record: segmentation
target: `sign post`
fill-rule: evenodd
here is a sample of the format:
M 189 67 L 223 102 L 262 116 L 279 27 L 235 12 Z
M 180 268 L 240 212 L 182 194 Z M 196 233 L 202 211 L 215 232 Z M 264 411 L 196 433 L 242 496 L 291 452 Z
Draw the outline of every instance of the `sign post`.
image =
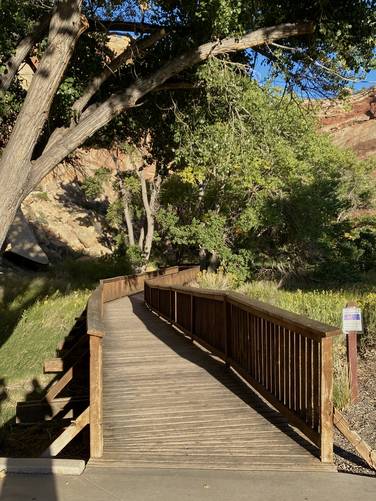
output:
M 347 352 L 351 397 L 352 403 L 357 402 L 359 394 L 358 381 L 357 341 L 357 333 L 362 331 L 362 317 L 360 308 L 358 308 L 355 302 L 349 302 L 343 310 L 343 331 L 346 335 L 347 339 Z

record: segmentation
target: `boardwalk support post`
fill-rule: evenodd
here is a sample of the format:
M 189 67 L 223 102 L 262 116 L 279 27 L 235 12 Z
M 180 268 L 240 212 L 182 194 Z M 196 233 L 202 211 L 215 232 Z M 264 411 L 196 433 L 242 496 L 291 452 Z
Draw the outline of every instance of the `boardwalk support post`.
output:
M 321 461 L 325 463 L 333 463 L 333 378 L 333 360 L 332 356 L 333 352 L 333 338 L 330 337 L 321 339 L 321 397 L 320 414 Z
M 102 393 L 103 378 L 102 347 L 102 336 L 89 334 L 90 336 L 90 456 L 94 458 L 100 458 L 103 454 L 103 416 Z

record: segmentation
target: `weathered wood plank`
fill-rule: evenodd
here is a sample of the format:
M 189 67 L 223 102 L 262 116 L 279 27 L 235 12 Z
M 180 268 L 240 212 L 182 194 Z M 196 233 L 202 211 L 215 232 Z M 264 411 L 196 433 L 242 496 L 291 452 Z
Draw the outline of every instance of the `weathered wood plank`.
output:
M 82 431 L 84 427 L 88 425 L 90 420 L 89 407 L 87 407 L 83 413 L 65 429 L 61 435 L 44 451 L 41 457 L 54 457 L 58 455 L 64 447 L 68 444 Z
M 350 425 L 340 411 L 334 408 L 334 425 L 351 444 L 355 449 L 367 463 L 370 467 L 376 470 L 376 450 L 372 450 L 372 449 L 355 431 L 351 430 Z
M 102 460 L 95 460 L 93 464 L 103 464 L 157 467 L 191 467 L 241 469 L 292 469 L 318 468 L 320 464 L 314 454 L 317 450 L 286 424 L 286 420 L 268 405 L 231 371 L 226 370 L 224 364 L 195 343 L 189 343 L 186 337 L 145 309 L 140 295 L 105 303 L 103 322 L 106 335 L 103 339 L 103 416 L 104 450 Z M 240 363 L 246 363 L 253 372 L 260 375 L 271 390 L 277 395 L 284 384 L 282 340 L 280 340 L 282 329 L 278 330 L 278 338 L 267 319 L 261 320 L 264 328 L 262 337 L 249 335 L 247 343 L 243 333 L 252 328 L 256 332 L 258 319 L 240 310 L 236 326 L 237 337 L 227 343 L 227 353 L 235 351 Z M 192 302 L 190 294 L 183 288 L 172 296 L 162 294 L 159 299 L 168 313 L 173 311 L 180 323 L 199 332 L 202 319 L 199 307 L 201 299 Z M 187 311 L 176 309 L 176 297 L 180 294 L 186 299 Z M 216 336 L 226 352 L 225 332 L 222 325 Z M 215 329 L 217 309 L 212 309 L 207 320 Z M 270 361 L 279 360 L 281 365 L 279 371 L 270 370 Z M 213 294 L 220 309 L 224 298 L 223 294 Z M 228 304 L 225 316 L 222 310 L 222 323 L 230 314 L 230 309 L 237 306 Z

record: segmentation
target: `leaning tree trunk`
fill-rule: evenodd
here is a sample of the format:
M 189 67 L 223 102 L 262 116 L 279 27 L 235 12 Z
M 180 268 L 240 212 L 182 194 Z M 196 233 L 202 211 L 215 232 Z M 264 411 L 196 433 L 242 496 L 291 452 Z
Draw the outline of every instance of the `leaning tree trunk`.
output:
M 2 155 L 0 163 L 0 177 L 1 181 L 0 200 L 0 248 L 4 242 L 9 226 L 13 221 L 17 210 L 27 193 L 28 178 L 32 168 L 32 158 L 35 146 L 39 138 L 48 117 L 51 105 L 67 66 L 71 58 L 76 42 L 82 32 L 86 27 L 82 21 L 81 14 L 81 6 L 82 0 L 60 0 L 55 7 L 51 18 L 47 49 L 42 58 L 37 71 L 34 75 L 21 111 L 18 116 L 9 141 Z
M 78 123 L 73 122 L 70 127 L 54 130 L 45 149 L 38 159 L 32 161 L 33 152 L 38 139 L 48 117 L 51 104 L 73 51 L 76 42 L 80 35 L 87 27 L 80 15 L 82 0 L 57 0 L 51 19 L 48 45 L 31 85 L 7 146 L 0 161 L 0 248 L 4 241 L 10 225 L 21 202 L 56 166 L 97 131 L 106 125 L 118 115 L 139 105 L 139 101 L 149 93 L 163 89 L 163 85 L 175 76 L 213 56 L 256 47 L 282 39 L 314 33 L 315 28 L 312 22 L 286 23 L 276 26 L 266 27 L 237 36 L 208 42 L 170 60 L 147 77 L 137 79 L 125 89 L 112 95 L 99 105 L 89 106 L 79 118 Z M 154 230 L 152 221 L 150 231 Z M 100 85 L 103 78 L 98 80 Z M 157 36 L 162 37 L 163 32 Z
M 129 191 L 124 184 L 123 180 L 120 190 L 123 204 L 123 212 L 126 225 L 127 229 L 128 238 L 128 242 L 130 246 L 134 246 L 135 242 L 133 222 L 131 210 L 130 206 L 131 198 Z
M 143 253 L 145 261 L 148 262 L 149 261 L 152 248 L 153 241 L 155 228 L 155 218 L 156 212 L 158 208 L 159 197 L 161 182 L 161 177 L 157 176 L 153 183 L 151 195 L 149 200 L 146 181 L 144 177 L 142 169 L 138 174 L 140 179 L 141 187 L 141 191 L 142 197 L 146 218 L 147 228 L 144 242 Z

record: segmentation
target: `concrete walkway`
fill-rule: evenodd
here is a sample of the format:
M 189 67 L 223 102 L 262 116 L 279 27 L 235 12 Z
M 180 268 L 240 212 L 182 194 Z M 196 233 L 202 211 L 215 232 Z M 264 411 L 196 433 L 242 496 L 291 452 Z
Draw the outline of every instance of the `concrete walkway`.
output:
M 364 501 L 376 501 L 376 478 L 366 477 L 336 473 L 307 473 L 219 471 L 215 470 L 205 471 L 190 470 L 102 469 L 89 467 L 82 476 L 71 477 L 46 475 L 42 476 L 10 475 L 0 480 L 1 501 L 159 501 L 294 501 L 353 501 L 357 499 Z

